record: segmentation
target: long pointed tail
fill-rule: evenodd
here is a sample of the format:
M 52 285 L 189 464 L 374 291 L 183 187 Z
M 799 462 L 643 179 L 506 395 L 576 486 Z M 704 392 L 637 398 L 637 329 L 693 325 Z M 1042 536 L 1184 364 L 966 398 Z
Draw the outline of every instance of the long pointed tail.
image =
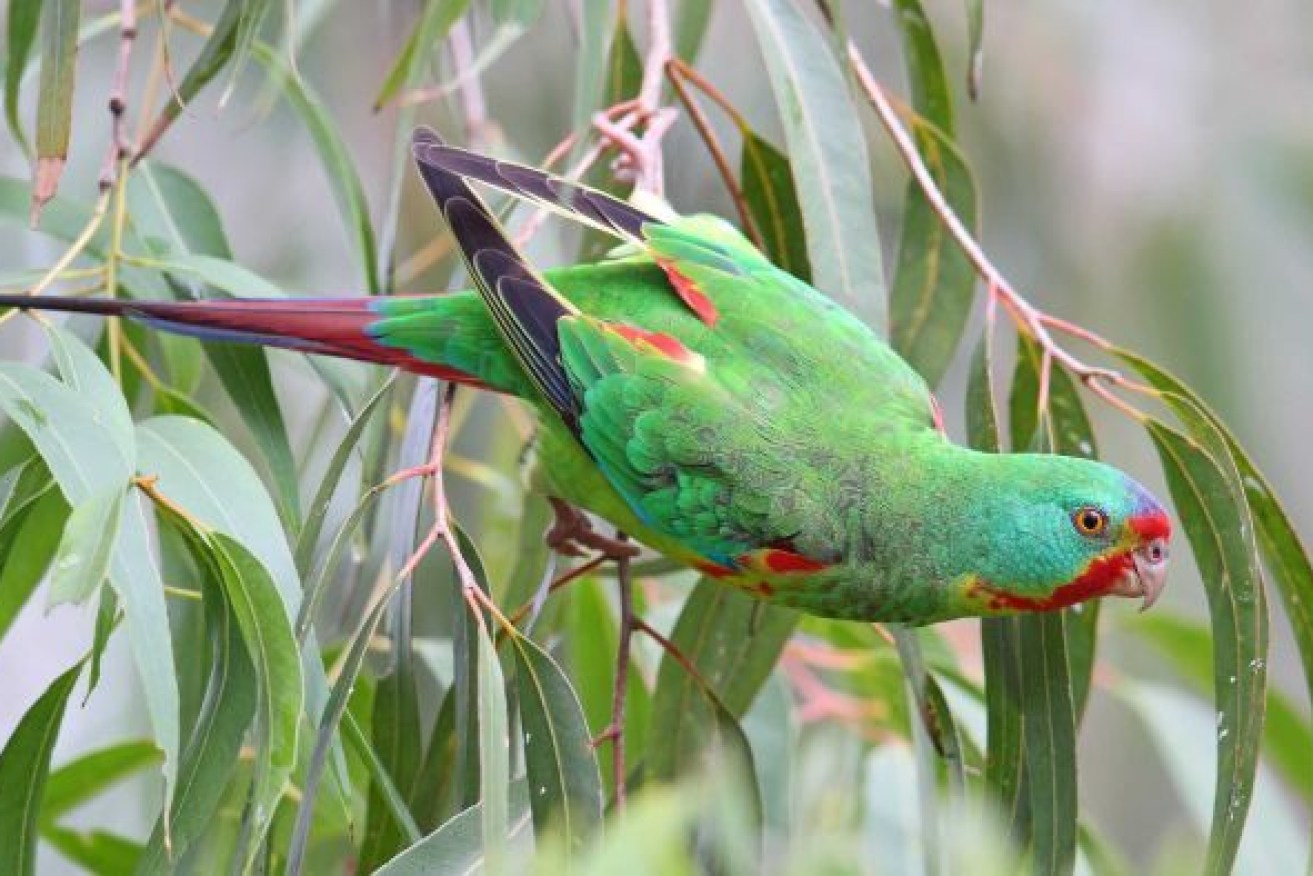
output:
M 95 314 L 132 319 L 159 329 L 204 340 L 247 343 L 394 366 L 411 372 L 468 383 L 480 383 L 472 376 L 437 363 L 417 358 L 405 350 L 377 342 L 372 329 L 381 320 L 370 298 L 276 300 L 247 298 L 172 302 L 50 296 L 0 295 L 0 307 Z

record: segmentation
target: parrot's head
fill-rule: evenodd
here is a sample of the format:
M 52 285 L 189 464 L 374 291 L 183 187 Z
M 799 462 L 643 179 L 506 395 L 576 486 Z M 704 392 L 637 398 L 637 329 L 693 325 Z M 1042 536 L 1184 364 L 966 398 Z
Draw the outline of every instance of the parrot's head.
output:
M 968 540 L 973 554 L 960 581 L 959 597 L 972 614 L 987 614 L 1053 610 L 1107 595 L 1139 598 L 1146 609 L 1158 599 L 1166 580 L 1172 524 L 1164 507 L 1149 491 L 1121 471 L 1096 461 L 1043 454 L 1017 454 L 991 456 L 990 486 L 983 501 L 982 534 Z

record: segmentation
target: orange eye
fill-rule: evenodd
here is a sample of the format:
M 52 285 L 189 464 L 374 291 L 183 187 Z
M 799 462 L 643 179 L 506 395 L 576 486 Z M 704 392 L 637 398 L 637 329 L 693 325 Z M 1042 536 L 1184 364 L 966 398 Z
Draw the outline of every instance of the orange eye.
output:
M 1108 516 L 1103 510 L 1093 506 L 1085 506 L 1076 510 L 1072 515 L 1072 521 L 1077 531 L 1086 536 L 1097 536 L 1102 534 L 1108 526 Z

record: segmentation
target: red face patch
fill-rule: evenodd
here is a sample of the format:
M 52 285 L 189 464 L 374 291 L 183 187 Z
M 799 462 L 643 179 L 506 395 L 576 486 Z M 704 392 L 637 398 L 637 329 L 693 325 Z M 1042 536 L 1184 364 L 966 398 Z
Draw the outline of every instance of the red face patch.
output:
M 966 590 L 966 597 L 985 600 L 991 610 L 1033 611 L 1050 611 L 1068 607 L 1093 598 L 1105 595 L 1110 592 L 1117 582 L 1134 564 L 1130 551 L 1094 558 L 1082 573 L 1072 581 L 1059 587 L 1049 597 L 1028 597 L 1009 593 L 984 582 L 974 582 Z

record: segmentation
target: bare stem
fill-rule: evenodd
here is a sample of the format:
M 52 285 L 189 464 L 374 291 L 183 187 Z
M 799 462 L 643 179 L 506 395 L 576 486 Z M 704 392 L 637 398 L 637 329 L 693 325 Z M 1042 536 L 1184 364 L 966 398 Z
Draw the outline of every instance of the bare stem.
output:
M 102 192 L 108 191 L 114 185 L 121 168 L 132 155 L 132 143 L 127 131 L 126 116 L 127 86 L 131 65 L 132 50 L 138 34 L 136 0 L 120 0 L 120 34 L 118 58 L 108 100 L 108 107 L 111 119 L 111 144 L 104 163 L 99 180 L 99 186 Z
M 763 248 L 763 240 L 760 232 L 748 209 L 745 197 L 724 150 L 707 117 L 685 86 L 683 75 L 688 66 L 673 58 L 667 65 L 667 74 L 671 84 L 707 148 L 734 203 L 741 225 L 758 248 Z M 741 132 L 747 137 L 747 131 L 741 128 Z
M 625 726 L 627 699 L 627 691 L 632 638 L 636 619 L 633 609 L 630 557 L 618 557 L 616 561 L 621 615 L 614 687 L 613 691 L 611 724 L 604 736 L 610 735 L 612 748 L 612 770 L 615 787 L 615 804 L 617 808 L 624 808 L 627 798 L 625 743 Z

